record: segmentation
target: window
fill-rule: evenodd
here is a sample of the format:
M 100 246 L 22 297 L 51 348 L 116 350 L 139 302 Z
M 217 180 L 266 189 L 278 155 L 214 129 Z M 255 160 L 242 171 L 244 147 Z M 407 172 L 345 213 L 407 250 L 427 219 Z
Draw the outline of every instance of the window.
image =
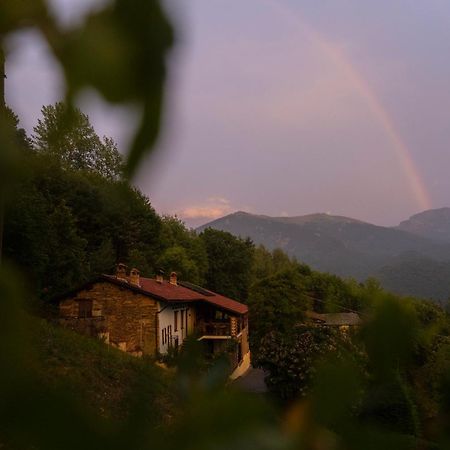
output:
M 169 341 L 169 334 L 168 329 L 172 327 L 168 327 L 163 329 L 162 330 L 162 345 L 166 345 Z M 170 329 L 170 333 L 171 335 L 171 331 Z
M 172 346 L 172 327 L 170 324 L 167 328 L 168 331 L 167 336 L 169 346 Z
M 174 330 L 175 332 L 178 331 L 178 311 L 174 311 Z
M 181 329 L 185 328 L 184 327 L 184 312 L 186 311 L 182 310 L 181 313 Z
M 215 314 L 214 319 L 217 321 L 228 321 L 229 317 L 227 313 L 224 312 L 219 310 L 215 310 Z
M 78 301 L 78 309 L 79 307 L 78 313 L 78 317 L 81 318 L 88 318 L 92 317 L 92 300 L 84 300 L 84 299 Z

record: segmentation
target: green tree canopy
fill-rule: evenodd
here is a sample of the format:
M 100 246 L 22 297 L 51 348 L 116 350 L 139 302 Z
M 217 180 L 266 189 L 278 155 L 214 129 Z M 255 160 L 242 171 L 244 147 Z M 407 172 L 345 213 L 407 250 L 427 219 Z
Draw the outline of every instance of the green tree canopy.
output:
M 100 139 L 90 122 L 88 116 L 76 108 L 72 109 L 67 108 L 62 102 L 42 107 L 42 119 L 39 119 L 32 138 L 33 145 L 38 152 L 45 153 L 55 158 L 67 167 L 77 170 L 87 170 L 95 172 L 109 179 L 120 179 L 123 169 L 123 160 L 113 139 L 106 137 Z
M 249 299 L 251 337 L 252 351 L 258 352 L 262 338 L 273 329 L 275 322 L 277 329 L 280 333 L 290 333 L 294 327 L 303 321 L 305 312 L 311 305 L 310 300 L 304 296 L 304 281 L 301 275 L 295 270 L 286 270 L 261 280 L 253 285 L 250 292 Z
M 165 250 L 157 262 L 157 266 L 163 270 L 168 275 L 173 271 L 175 271 L 181 280 L 187 280 L 196 284 L 200 284 L 200 279 L 199 270 L 194 260 L 191 259 L 188 255 L 186 249 L 180 246 L 173 246 Z
M 246 301 L 248 296 L 248 292 L 251 276 L 254 246 L 250 239 L 245 239 L 238 238 L 229 233 L 208 228 L 199 235 L 205 246 L 208 257 L 209 266 L 206 278 L 208 288 L 219 293 L 241 301 Z
M 44 287 L 50 296 L 73 288 L 90 277 L 103 273 L 110 273 L 116 263 L 120 261 L 127 263 L 135 260 L 138 253 L 143 264 L 137 267 L 150 276 L 162 250 L 161 237 L 161 221 L 149 202 L 148 198 L 124 181 L 114 181 L 88 170 L 73 170 L 63 166 L 48 153 L 31 153 L 27 159 L 26 177 L 16 183 L 6 206 L 5 225 L 5 256 L 27 272 L 30 286 L 38 292 Z
M 161 239 L 162 245 L 165 249 L 165 262 L 160 261 L 160 265 L 164 270 L 168 270 L 170 266 L 175 268 L 169 270 L 180 271 L 180 277 L 197 284 L 205 284 L 207 279 L 205 279 L 208 268 L 208 257 L 204 243 L 193 230 L 189 230 L 181 220 L 173 216 L 166 215 L 161 218 L 162 222 Z M 171 264 L 167 265 L 168 260 L 167 258 L 170 253 L 174 254 L 173 252 L 175 247 L 183 249 L 184 270 L 177 269 Z M 187 260 L 190 260 L 188 271 L 186 264 Z

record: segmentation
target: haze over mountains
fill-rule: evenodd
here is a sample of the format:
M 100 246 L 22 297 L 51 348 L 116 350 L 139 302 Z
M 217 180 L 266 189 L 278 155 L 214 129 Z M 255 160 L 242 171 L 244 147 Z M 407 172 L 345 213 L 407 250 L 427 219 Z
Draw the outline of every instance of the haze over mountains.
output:
M 441 208 L 416 214 L 396 227 L 382 227 L 350 218 L 325 214 L 315 214 L 292 217 L 273 217 L 237 212 L 218 219 L 199 227 L 200 231 L 208 227 L 230 232 L 236 236 L 249 237 L 257 244 L 262 244 L 270 249 L 279 248 L 315 269 L 346 277 L 353 277 L 362 281 L 371 276 L 379 279 L 385 288 L 400 294 L 417 296 L 439 300 L 447 300 L 450 296 L 450 208 Z

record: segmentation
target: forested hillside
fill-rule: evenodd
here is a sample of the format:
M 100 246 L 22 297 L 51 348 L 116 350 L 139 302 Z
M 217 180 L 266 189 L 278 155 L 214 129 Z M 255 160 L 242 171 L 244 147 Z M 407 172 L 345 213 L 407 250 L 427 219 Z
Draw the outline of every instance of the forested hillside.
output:
M 100 139 L 84 114 L 77 110 L 73 112 L 75 119 L 69 128 L 65 123 L 65 110 L 62 104 L 43 107 L 41 119 L 29 138 L 18 128 L 18 119 L 10 112 L 20 139 L 23 164 L 22 175 L 12 188 L 5 211 L 4 252 L 5 258 L 21 269 L 27 275 L 27 286 L 32 296 L 47 301 L 102 273 L 113 273 L 118 261 L 139 268 L 144 276 L 153 276 L 160 268 L 168 274 L 175 270 L 181 279 L 206 286 L 237 299 L 246 300 L 251 277 L 254 247 L 251 241 L 238 239 L 227 233 L 209 230 L 198 235 L 175 217 L 161 216 L 156 213 L 147 197 L 129 183 L 122 174 L 123 162 L 114 142 L 108 138 Z M 63 136 L 57 133 L 64 128 Z
M 270 249 L 279 248 L 309 265 L 316 270 L 328 272 L 345 277 L 352 277 L 362 281 L 369 277 L 376 277 L 390 290 L 403 295 L 415 295 L 445 302 L 450 295 L 450 283 L 446 282 L 450 260 L 450 243 L 438 239 L 444 232 L 445 226 L 439 221 L 441 234 L 435 232 L 435 239 L 430 239 L 431 233 L 413 233 L 405 226 L 394 228 L 377 226 L 349 218 L 324 214 L 318 214 L 296 217 L 270 217 L 238 212 L 216 220 L 199 228 L 199 232 L 207 227 L 230 232 L 236 236 L 249 237 L 257 244 L 261 244 Z M 434 273 L 434 281 L 430 282 L 426 274 Z M 427 217 L 437 215 L 429 213 Z
M 401 222 L 397 228 L 411 233 L 437 241 L 448 243 L 450 242 L 450 208 L 440 208 L 422 212 L 411 217 L 407 220 Z

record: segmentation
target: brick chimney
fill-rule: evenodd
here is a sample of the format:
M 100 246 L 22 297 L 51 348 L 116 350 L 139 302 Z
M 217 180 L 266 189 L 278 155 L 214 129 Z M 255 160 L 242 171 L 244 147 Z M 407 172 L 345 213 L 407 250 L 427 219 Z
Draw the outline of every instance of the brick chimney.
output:
M 130 271 L 129 282 L 129 283 L 134 285 L 140 287 L 140 272 L 138 269 L 134 268 Z
M 177 285 L 177 273 L 175 272 L 171 272 L 170 277 L 170 284 L 175 285 Z
M 123 281 L 128 281 L 127 278 L 127 267 L 125 264 L 121 263 L 119 263 L 116 268 L 116 278 Z
M 163 274 L 164 274 L 163 270 L 160 269 L 157 273 L 156 277 L 156 281 L 159 283 L 162 283 L 163 281 Z

